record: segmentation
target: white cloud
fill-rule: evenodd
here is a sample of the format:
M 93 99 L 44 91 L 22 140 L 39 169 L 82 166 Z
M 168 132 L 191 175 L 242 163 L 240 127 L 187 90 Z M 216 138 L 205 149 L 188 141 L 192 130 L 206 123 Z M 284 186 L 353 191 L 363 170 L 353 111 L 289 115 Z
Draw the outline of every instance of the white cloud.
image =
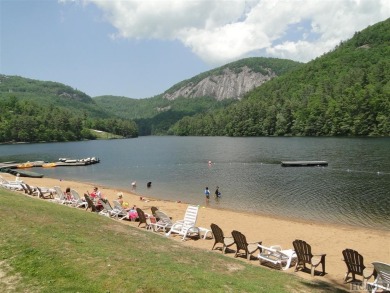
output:
M 308 61 L 334 48 L 340 41 L 348 39 L 357 31 L 390 17 L 390 1 L 385 0 L 229 0 L 80 0 L 58 0 L 62 3 L 71 2 L 96 5 L 102 12 L 104 19 L 116 28 L 117 32 L 114 37 L 119 38 L 178 40 L 188 47 L 199 57 L 210 64 L 221 64 L 247 56 L 254 52 L 266 52 L 267 56 L 292 59 L 299 61 Z M 309 38 L 310 34 L 316 38 Z

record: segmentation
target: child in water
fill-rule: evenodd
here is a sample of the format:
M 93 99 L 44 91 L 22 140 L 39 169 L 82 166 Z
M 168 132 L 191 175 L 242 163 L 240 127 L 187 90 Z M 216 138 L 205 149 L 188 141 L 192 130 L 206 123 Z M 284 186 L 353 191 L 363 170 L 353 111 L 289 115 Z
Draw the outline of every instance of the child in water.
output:
M 210 196 L 210 192 L 208 188 L 209 187 L 206 187 L 204 193 L 206 197 L 206 200 L 209 200 Z
M 221 193 L 219 192 L 219 188 L 217 185 L 215 192 L 215 198 L 220 198 L 221 197 Z

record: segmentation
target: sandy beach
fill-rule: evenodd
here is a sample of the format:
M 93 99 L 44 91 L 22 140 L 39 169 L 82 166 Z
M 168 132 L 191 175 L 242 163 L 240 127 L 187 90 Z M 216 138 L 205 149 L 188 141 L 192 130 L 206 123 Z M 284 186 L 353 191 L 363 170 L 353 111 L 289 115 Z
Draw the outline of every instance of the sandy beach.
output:
M 259 215 L 211 208 L 207 207 L 205 203 L 199 210 L 197 225 L 210 229 L 210 224 L 214 223 L 220 226 L 226 235 L 230 236 L 231 230 L 237 230 L 243 233 L 249 242 L 262 241 L 264 246 L 281 245 L 283 249 L 292 249 L 292 242 L 296 239 L 304 240 L 311 245 L 313 254 L 326 253 L 326 275 L 312 278 L 308 272 L 294 272 L 294 267 L 282 272 L 294 274 L 303 278 L 329 282 L 339 287 L 349 290 L 350 284 L 344 284 L 343 279 L 346 272 L 346 266 L 342 259 L 342 251 L 346 248 L 357 250 L 364 258 L 364 262 L 367 267 L 372 267 L 371 262 L 376 261 L 390 263 L 390 231 L 368 229 L 351 226 L 329 225 L 300 221 L 293 221 L 280 218 L 267 217 Z M 141 200 L 139 195 L 133 194 L 128 190 L 115 189 L 102 186 L 97 182 L 88 184 L 75 181 L 68 181 L 49 178 L 24 178 L 23 179 L 28 185 L 46 187 L 60 186 L 64 191 L 67 186 L 73 188 L 81 195 L 88 191 L 91 192 L 95 185 L 99 188 L 105 198 L 111 201 L 117 198 L 117 192 L 123 192 L 124 201 L 143 209 L 146 213 L 150 213 L 150 207 L 155 206 L 172 217 L 173 221 L 182 219 L 189 203 L 158 200 L 148 198 Z M 189 246 L 210 250 L 214 242 L 210 239 L 203 240 L 188 240 L 183 242 L 179 236 L 171 236 L 173 240 Z M 15 177 L 9 174 L 1 173 L 2 177 L 14 181 Z M 126 225 L 138 226 L 137 222 L 120 221 Z M 260 266 L 259 261 L 251 259 L 250 263 L 256 266 Z M 233 257 L 235 253 L 228 253 L 225 257 Z M 219 250 L 214 253 L 221 253 Z

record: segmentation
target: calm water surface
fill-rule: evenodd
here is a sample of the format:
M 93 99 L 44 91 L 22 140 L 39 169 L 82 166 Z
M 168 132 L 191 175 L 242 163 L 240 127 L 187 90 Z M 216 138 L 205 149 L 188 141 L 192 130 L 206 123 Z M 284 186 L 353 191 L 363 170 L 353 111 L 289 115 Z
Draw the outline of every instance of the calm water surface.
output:
M 215 207 L 240 210 L 269 215 L 335 224 L 339 223 L 390 230 L 390 138 L 239 138 L 217 137 L 141 137 L 136 139 L 43 144 L 0 145 L 0 162 L 13 160 L 24 161 L 42 160 L 47 161 L 57 161 L 59 157 L 82 158 L 94 156 L 102 159 L 100 164 L 83 167 L 60 167 L 49 169 L 37 168 L 31 169 L 57 179 L 71 179 L 131 190 L 130 185 L 132 181 L 137 180 L 136 193 L 157 198 L 206 205 L 203 192 L 206 185 L 211 189 L 212 194 L 218 184 L 223 197 L 217 201 L 212 197 L 208 205 Z M 329 162 L 329 167 L 281 167 L 280 162 L 285 160 L 325 160 Z M 152 181 L 152 188 L 146 189 L 147 181 Z

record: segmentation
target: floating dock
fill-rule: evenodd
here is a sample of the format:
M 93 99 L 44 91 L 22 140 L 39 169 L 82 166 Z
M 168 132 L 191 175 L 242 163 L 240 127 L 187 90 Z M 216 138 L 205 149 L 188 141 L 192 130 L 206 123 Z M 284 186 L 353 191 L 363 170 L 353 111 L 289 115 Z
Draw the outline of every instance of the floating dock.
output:
M 27 168 L 29 169 L 33 167 L 41 167 L 48 168 L 46 167 L 67 166 L 85 166 L 93 164 L 100 163 L 100 159 L 93 157 L 92 158 L 80 159 L 74 159 L 60 158 L 58 162 L 49 163 L 42 161 L 37 161 L 22 163 L 10 162 L 6 162 L 0 163 L 0 172 L 5 172 L 10 173 L 15 175 L 19 173 L 21 177 L 34 177 L 39 178 L 44 176 L 41 174 L 26 170 Z
M 313 167 L 328 166 L 328 162 L 326 161 L 282 161 L 281 164 L 282 167 Z

